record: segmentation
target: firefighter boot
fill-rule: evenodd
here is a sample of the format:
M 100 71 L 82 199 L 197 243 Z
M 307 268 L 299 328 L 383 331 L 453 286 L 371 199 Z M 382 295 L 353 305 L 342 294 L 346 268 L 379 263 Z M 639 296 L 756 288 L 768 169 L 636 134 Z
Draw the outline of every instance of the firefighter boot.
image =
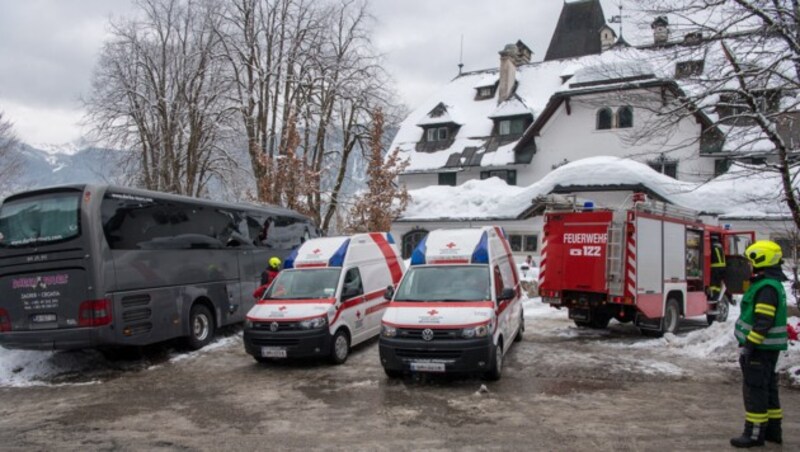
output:
M 781 419 L 770 419 L 767 424 L 766 428 L 765 441 L 782 444 L 782 432 Z
M 732 438 L 729 443 L 734 447 L 739 448 L 747 448 L 759 446 L 763 446 L 765 442 L 766 423 L 760 424 L 756 424 L 746 421 L 743 433 L 740 437 Z

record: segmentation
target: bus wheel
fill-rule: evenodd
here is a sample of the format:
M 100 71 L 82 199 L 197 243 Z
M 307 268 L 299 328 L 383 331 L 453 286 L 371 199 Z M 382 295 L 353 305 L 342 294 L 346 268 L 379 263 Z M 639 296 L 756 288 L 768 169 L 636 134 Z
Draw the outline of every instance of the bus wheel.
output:
M 338 365 L 345 363 L 349 355 L 349 347 L 350 347 L 348 335 L 344 329 L 339 329 L 334 336 L 332 341 L 330 358 L 333 363 Z
M 201 304 L 195 304 L 191 309 L 189 319 L 190 334 L 187 338 L 187 345 L 192 350 L 197 350 L 202 348 L 213 340 L 215 332 L 214 321 L 210 310 L 205 306 Z
M 669 299 L 666 304 L 664 317 L 663 320 L 662 333 L 670 333 L 674 334 L 678 330 L 680 318 L 680 313 L 678 303 L 675 299 Z

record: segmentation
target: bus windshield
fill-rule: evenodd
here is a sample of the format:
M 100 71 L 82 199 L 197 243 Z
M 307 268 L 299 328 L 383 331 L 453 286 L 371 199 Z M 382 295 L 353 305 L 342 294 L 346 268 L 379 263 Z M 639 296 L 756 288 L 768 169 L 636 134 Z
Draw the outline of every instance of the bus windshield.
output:
M 412 267 L 408 270 L 398 290 L 395 301 L 476 301 L 491 300 L 490 281 L 488 267 L 484 265 L 460 266 L 446 266 Z
M 286 270 L 282 271 L 271 285 L 264 297 L 266 299 L 325 299 L 334 297 L 338 283 L 341 269 L 337 268 L 327 268 L 323 269 L 312 269 Z
M 35 246 L 45 243 L 56 242 L 76 237 L 80 234 L 79 217 L 80 192 L 65 192 L 63 193 L 53 193 L 18 199 L 5 202 L 0 208 L 0 247 L 14 247 Z

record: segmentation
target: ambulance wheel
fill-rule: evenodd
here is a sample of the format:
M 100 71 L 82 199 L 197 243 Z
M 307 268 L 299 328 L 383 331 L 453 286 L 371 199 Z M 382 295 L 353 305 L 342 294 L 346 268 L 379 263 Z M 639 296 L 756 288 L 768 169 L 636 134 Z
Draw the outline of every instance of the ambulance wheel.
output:
M 722 299 L 718 301 L 716 308 L 718 313 L 714 315 L 707 315 L 707 321 L 710 326 L 714 321 L 720 322 L 726 322 L 729 312 L 729 299 L 727 295 L 723 295 Z
M 669 333 L 673 334 L 678 331 L 680 320 L 680 312 L 678 302 L 674 299 L 669 299 L 666 304 L 664 316 L 662 320 L 662 333 Z
M 334 336 L 331 345 L 330 359 L 332 363 L 337 365 L 342 364 L 346 361 L 349 355 L 350 344 L 347 332 L 343 329 L 339 329 Z
M 522 341 L 523 337 L 523 333 L 525 329 L 524 319 L 524 315 L 521 311 L 520 318 L 520 322 L 518 330 L 516 335 L 514 339 L 514 342 L 518 342 Z
M 196 304 L 190 309 L 189 322 L 189 334 L 186 340 L 187 347 L 194 351 L 202 348 L 213 340 L 215 332 L 214 318 L 211 312 L 205 305 L 200 304 Z
M 492 363 L 489 371 L 484 374 L 484 379 L 491 381 L 496 381 L 500 379 L 502 375 L 503 353 L 502 344 L 498 344 L 495 349 Z
M 402 377 L 404 372 L 400 371 L 391 369 L 384 368 L 384 371 L 387 377 L 391 379 L 397 379 Z

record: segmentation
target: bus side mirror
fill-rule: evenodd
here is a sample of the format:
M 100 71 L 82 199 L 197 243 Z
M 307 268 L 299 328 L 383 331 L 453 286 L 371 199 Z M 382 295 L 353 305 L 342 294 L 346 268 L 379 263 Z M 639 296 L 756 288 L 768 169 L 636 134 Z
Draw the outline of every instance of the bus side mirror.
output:
M 514 289 L 507 287 L 502 290 L 500 297 L 498 301 L 503 301 L 510 300 L 514 298 L 516 294 L 514 290 Z
M 386 289 L 384 293 L 384 299 L 388 300 L 392 299 L 395 293 L 395 291 L 394 286 L 390 285 Z

